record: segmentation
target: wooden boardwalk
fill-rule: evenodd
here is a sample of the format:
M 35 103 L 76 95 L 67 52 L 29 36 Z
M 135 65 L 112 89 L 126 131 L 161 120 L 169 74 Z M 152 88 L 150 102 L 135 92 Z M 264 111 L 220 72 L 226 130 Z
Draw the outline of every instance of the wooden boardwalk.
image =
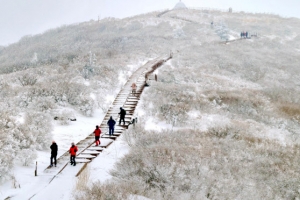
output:
M 134 72 L 122 88 L 109 109 L 106 114 L 103 120 L 100 124 L 100 128 L 102 131 L 101 137 L 100 139 L 101 143 L 99 146 L 95 146 L 95 140 L 94 133 L 92 133 L 82 140 L 77 143 L 78 151 L 76 159 L 77 166 L 77 170 L 76 176 L 78 176 L 86 166 L 90 162 L 100 154 L 106 148 L 110 146 L 123 132 L 127 128 L 134 117 L 134 112 L 149 76 L 154 71 L 165 62 L 171 58 L 170 56 L 163 56 L 165 57 L 160 57 L 153 60 L 149 61 L 144 65 Z M 70 157 L 68 152 L 66 152 L 57 159 L 57 166 L 56 170 L 58 170 L 56 175 L 60 173 L 68 166 Z M 114 132 L 114 136 L 109 136 L 107 122 L 111 115 L 116 120 L 116 124 Z M 123 107 L 126 111 L 125 121 L 125 125 L 119 125 L 119 117 L 120 107 Z M 131 92 L 132 90 L 131 86 L 134 81 L 137 86 L 136 94 L 133 95 Z M 44 170 L 45 172 L 55 170 L 49 167 Z

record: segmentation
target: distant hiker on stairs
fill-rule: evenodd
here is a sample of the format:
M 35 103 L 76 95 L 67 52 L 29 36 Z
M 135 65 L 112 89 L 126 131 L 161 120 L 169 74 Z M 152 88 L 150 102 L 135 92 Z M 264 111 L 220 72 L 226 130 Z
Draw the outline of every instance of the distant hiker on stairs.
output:
M 135 97 L 137 86 L 134 81 L 131 86 L 132 88 L 132 93 Z
M 69 150 L 70 156 L 70 161 L 71 165 L 72 165 L 76 166 L 76 162 L 75 157 L 76 157 L 76 153 L 78 150 L 77 145 L 76 147 L 74 143 L 71 143 L 72 146 L 71 146 Z
M 52 168 L 53 164 L 53 160 L 54 158 L 54 162 L 55 168 L 57 163 L 56 156 L 57 158 L 58 147 L 55 141 L 52 141 L 52 145 L 50 146 L 51 152 L 50 165 Z
M 95 134 L 95 140 L 96 146 L 100 146 L 98 145 L 101 144 L 100 139 L 101 130 L 97 124 L 96 127 L 96 128 L 93 133 Z
M 116 121 L 111 117 L 113 116 L 111 116 L 107 123 L 107 124 L 109 127 L 109 135 L 114 135 L 114 127 L 116 123 Z
M 119 124 L 120 125 L 121 125 L 121 121 L 123 121 L 123 125 L 125 125 L 125 118 L 126 112 L 121 106 L 120 108 L 120 112 L 118 114 L 120 115 Z

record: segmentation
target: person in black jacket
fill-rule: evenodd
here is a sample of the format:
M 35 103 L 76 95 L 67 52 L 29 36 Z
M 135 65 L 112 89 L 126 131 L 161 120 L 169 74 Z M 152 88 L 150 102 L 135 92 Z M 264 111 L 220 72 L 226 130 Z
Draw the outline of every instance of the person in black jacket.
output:
M 107 123 L 107 124 L 109 127 L 109 135 L 114 135 L 114 127 L 116 123 L 115 120 L 111 117 L 113 116 L 111 116 Z
M 120 108 L 120 112 L 118 114 L 120 115 L 119 126 L 121 123 L 121 121 L 123 121 L 123 125 L 125 125 L 125 118 L 126 112 L 121 106 Z
M 52 145 L 50 146 L 51 152 L 50 165 L 52 168 L 53 164 L 53 158 L 54 160 L 54 164 L 56 168 L 57 161 L 56 160 L 58 149 L 58 147 L 55 141 L 52 141 Z

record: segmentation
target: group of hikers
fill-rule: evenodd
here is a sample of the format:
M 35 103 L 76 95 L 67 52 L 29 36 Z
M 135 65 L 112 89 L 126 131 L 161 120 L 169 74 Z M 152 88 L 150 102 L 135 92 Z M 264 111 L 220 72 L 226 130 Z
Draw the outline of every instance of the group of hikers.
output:
M 250 36 L 248 32 L 243 32 L 245 31 L 241 32 L 240 36 L 242 36 L 240 37 L 245 39 L 249 37 Z
M 51 151 L 50 163 L 50 167 L 53 167 L 53 163 L 56 168 L 57 163 L 57 158 L 58 146 L 55 141 L 52 141 L 52 143 L 50 147 Z M 76 162 L 75 157 L 76 157 L 76 153 L 78 150 L 77 146 L 72 141 L 71 146 L 69 150 L 70 156 L 70 161 L 71 165 L 76 166 Z
M 51 151 L 50 163 L 50 167 L 53 167 L 53 163 L 56 168 L 57 162 L 57 158 L 58 146 L 55 141 L 52 141 L 52 143 L 50 147 Z M 70 164 L 74 166 L 76 166 L 76 162 L 75 157 L 76 159 L 76 154 L 78 150 L 77 146 L 76 146 L 73 141 L 69 150 L 70 158 Z M 93 133 L 94 133 L 95 137 L 95 146 L 99 146 L 101 144 L 100 140 L 101 130 L 99 126 L 97 125 L 96 124 L 96 128 Z M 112 136 L 114 135 L 114 129 L 116 122 L 111 115 L 110 118 L 107 122 L 107 124 L 109 128 L 109 135 Z M 118 114 L 120 115 L 119 120 L 119 124 L 120 126 L 122 121 L 124 126 L 125 124 L 125 119 L 126 111 L 121 107 L 120 106 L 120 111 Z
M 58 146 L 55 141 L 52 141 L 52 143 L 50 147 L 51 151 L 50 163 L 50 167 L 53 167 L 53 164 L 56 168 L 57 162 L 57 158 Z M 73 141 L 69 150 L 70 157 L 70 161 L 71 165 L 76 166 L 76 162 L 75 157 L 76 159 L 76 154 L 78 150 L 77 146 L 76 146 Z M 100 127 L 97 125 L 96 124 L 96 128 L 93 133 L 94 133 L 95 137 L 95 146 L 99 146 L 101 143 L 100 139 L 101 131 Z M 107 123 L 107 124 L 109 128 L 109 136 L 113 136 L 114 134 L 114 129 L 116 122 L 111 115 L 110 118 Z M 120 117 L 119 118 L 119 124 L 120 126 L 122 121 L 124 126 L 125 124 L 125 119 L 126 111 L 121 106 L 120 108 L 120 112 L 118 113 Z M 134 95 L 135 97 L 136 93 L 137 85 L 133 82 L 131 86 L 132 90 L 132 95 Z

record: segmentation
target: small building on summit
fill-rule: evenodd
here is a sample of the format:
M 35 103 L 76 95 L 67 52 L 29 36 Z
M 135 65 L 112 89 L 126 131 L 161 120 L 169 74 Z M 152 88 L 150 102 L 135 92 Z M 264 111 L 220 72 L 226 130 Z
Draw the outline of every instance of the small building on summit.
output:
M 177 3 L 173 9 L 173 10 L 180 9 L 187 9 L 186 5 L 182 2 L 181 1 L 181 0 L 180 1 L 180 2 Z

